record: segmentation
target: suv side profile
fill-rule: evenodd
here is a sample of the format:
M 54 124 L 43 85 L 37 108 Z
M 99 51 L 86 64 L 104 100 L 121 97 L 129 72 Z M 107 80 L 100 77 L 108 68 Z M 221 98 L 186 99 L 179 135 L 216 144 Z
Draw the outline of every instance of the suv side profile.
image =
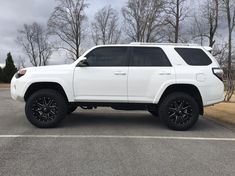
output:
M 215 58 L 209 53 L 212 48 L 188 44 L 168 44 L 146 43 L 132 43 L 125 45 L 106 45 L 96 46 L 87 51 L 76 61 L 73 64 L 67 65 L 26 68 L 19 70 L 12 79 L 11 84 L 11 95 L 13 99 L 26 102 L 25 109 L 26 116 L 31 123 L 40 128 L 44 128 L 55 127 L 68 114 L 73 112 L 78 106 L 84 109 L 93 109 L 101 106 L 106 107 L 110 107 L 117 110 L 147 110 L 154 116 L 159 116 L 169 128 L 176 130 L 186 130 L 190 128 L 197 122 L 199 115 L 203 115 L 203 107 L 215 104 L 223 101 L 224 86 L 222 80 L 223 72 Z

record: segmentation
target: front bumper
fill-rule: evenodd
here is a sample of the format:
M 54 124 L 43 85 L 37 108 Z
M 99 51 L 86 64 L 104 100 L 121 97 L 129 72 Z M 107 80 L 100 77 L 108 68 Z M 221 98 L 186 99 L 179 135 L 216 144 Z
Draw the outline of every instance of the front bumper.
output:
M 20 80 L 19 77 L 17 80 L 15 76 L 14 75 L 11 81 L 11 83 L 10 90 L 12 99 L 20 101 L 24 102 L 22 101 L 24 101 L 24 97 L 23 88 L 25 84 L 24 83 L 21 78 Z

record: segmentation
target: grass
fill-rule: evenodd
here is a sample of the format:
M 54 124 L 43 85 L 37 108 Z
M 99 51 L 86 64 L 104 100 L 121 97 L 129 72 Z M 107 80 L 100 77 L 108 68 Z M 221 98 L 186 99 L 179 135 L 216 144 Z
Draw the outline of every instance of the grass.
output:
M 10 84 L 2 83 L 0 83 L 0 88 L 10 88 Z
M 225 102 L 208 107 L 205 108 L 205 116 L 209 118 L 221 121 L 235 126 L 235 95 L 232 96 L 231 102 L 227 103 Z

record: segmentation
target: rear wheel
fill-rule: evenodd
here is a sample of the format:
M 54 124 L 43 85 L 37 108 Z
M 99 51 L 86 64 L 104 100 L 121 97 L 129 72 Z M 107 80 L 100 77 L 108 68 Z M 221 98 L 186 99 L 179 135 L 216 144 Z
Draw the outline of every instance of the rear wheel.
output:
M 54 90 L 48 89 L 43 89 L 36 92 L 29 97 L 26 103 L 25 110 L 26 116 L 29 121 L 34 125 L 37 127 L 42 128 L 49 128 L 57 126 L 62 119 L 66 116 L 67 112 L 67 102 L 64 96 L 62 95 L 58 92 Z
M 169 95 L 165 98 L 164 99 L 160 105 L 159 110 L 159 114 L 160 116 L 168 127 L 175 130 L 186 130 L 190 128 L 195 125 L 199 117 L 199 107 L 197 103 L 194 98 L 187 94 L 179 92 L 176 92 Z

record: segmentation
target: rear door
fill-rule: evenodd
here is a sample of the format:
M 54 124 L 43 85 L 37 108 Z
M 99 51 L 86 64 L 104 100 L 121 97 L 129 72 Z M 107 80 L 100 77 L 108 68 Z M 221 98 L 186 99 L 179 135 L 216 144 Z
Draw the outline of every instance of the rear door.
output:
M 175 75 L 174 70 L 166 55 L 162 49 L 157 47 L 146 47 L 140 46 L 142 47 L 132 47 L 131 52 L 129 72 L 128 79 L 128 98 L 129 102 L 153 103 L 157 94 L 161 90 L 166 86 L 168 82 L 175 81 Z

